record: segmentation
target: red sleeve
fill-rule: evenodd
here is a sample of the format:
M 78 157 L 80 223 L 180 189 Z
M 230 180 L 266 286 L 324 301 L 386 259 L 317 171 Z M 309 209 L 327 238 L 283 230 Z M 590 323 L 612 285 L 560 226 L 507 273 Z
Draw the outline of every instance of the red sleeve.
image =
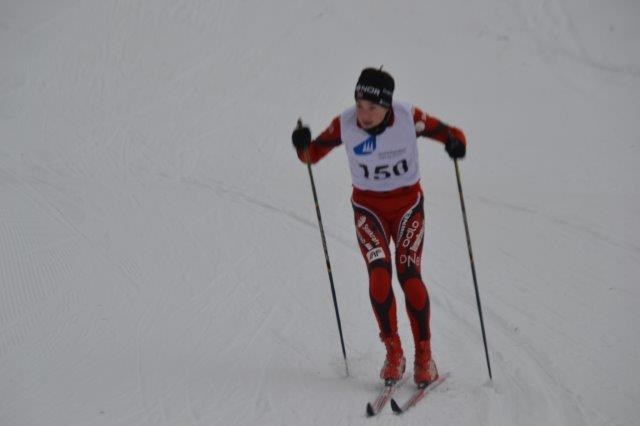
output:
M 311 164 L 315 164 L 322 158 L 328 154 L 332 149 L 342 144 L 341 135 L 340 120 L 339 116 L 334 118 L 329 126 L 318 136 L 312 141 L 308 148 L 310 160 Z M 306 164 L 305 151 L 300 149 L 297 152 L 298 158 L 304 163 Z
M 467 145 L 466 138 L 462 130 L 452 126 L 450 126 L 436 118 L 428 115 L 420 109 L 416 107 L 413 107 L 413 117 L 416 130 L 416 135 L 426 137 L 445 143 L 448 141 L 449 134 Z

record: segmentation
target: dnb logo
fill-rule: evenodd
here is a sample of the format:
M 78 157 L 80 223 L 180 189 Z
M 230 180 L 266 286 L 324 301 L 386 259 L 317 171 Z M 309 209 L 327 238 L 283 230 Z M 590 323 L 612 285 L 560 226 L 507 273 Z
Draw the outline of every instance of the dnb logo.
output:
M 361 156 L 368 155 L 374 152 L 376 148 L 376 136 L 371 136 L 356 146 L 354 149 L 355 154 Z

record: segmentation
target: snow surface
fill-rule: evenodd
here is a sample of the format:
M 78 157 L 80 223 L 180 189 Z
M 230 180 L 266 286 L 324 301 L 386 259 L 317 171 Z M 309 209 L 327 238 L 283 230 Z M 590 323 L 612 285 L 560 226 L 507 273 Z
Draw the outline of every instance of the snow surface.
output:
M 632 0 L 592 1 L 577 0 L 397 1 L 280 0 L 275 2 L 180 0 L 3 0 L 0 4 L 0 380 L 0 426 L 169 425 L 350 425 L 359 424 L 506 425 L 637 425 L 640 414 L 640 223 L 640 136 L 640 2 Z M 364 419 L 364 406 L 376 390 L 383 353 L 368 299 L 366 274 L 353 231 L 348 164 L 341 148 L 314 167 L 352 375 L 346 378 L 306 167 L 296 160 L 289 134 L 299 116 L 317 132 L 352 101 L 353 86 L 361 67 L 382 64 L 397 78 L 396 96 L 466 130 L 471 147 L 461 167 L 494 375 L 488 380 L 452 162 L 437 142 L 419 142 L 428 221 L 423 270 L 431 294 L 434 351 L 440 370 L 453 372 L 449 380 L 415 410 L 398 419 L 387 409 L 378 419 Z M 406 351 L 412 350 L 405 309 L 399 310 Z

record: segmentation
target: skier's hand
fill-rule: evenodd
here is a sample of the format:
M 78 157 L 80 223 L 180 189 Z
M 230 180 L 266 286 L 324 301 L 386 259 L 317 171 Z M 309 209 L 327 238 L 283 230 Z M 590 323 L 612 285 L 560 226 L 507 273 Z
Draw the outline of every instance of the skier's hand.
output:
M 297 126 L 292 133 L 292 142 L 294 146 L 298 149 L 302 149 L 307 148 L 311 141 L 311 132 L 308 126 L 303 126 L 300 121 Z
M 466 151 L 466 147 L 465 143 L 460 140 L 453 135 L 449 135 L 448 139 L 445 145 L 445 149 L 449 156 L 453 159 L 465 158 Z

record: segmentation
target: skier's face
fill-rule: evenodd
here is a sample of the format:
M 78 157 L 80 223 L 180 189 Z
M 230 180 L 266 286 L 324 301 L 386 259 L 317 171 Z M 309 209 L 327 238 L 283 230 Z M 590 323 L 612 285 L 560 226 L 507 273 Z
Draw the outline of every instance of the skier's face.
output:
M 361 127 L 366 130 L 373 128 L 381 124 L 384 119 L 388 109 L 372 102 L 365 100 L 357 100 L 356 103 L 357 120 Z

